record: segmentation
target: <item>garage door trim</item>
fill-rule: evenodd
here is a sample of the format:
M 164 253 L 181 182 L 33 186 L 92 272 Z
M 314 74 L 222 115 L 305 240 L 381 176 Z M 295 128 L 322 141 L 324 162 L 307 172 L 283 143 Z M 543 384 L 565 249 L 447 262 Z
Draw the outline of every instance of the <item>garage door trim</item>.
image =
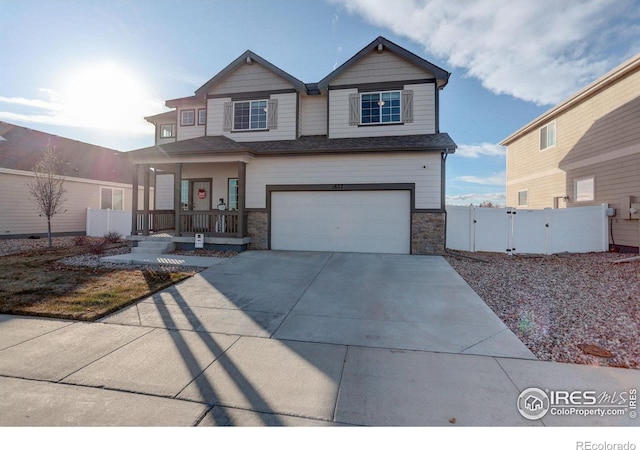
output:
M 372 184 L 311 184 L 289 185 L 266 185 L 266 202 L 268 217 L 268 249 L 272 248 L 271 244 L 272 232 L 271 228 L 272 222 L 271 200 L 272 192 L 302 192 L 325 191 L 335 192 L 350 191 L 410 191 L 410 213 L 415 212 L 415 183 L 376 183 Z M 409 236 L 412 236 L 412 221 L 410 220 L 410 225 Z

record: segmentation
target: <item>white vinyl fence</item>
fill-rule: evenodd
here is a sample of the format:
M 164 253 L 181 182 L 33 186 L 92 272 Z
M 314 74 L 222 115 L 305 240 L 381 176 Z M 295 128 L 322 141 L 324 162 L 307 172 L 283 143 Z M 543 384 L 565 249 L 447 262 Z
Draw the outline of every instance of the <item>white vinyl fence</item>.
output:
M 117 232 L 123 236 L 127 236 L 131 234 L 132 218 L 131 211 L 126 211 L 105 209 L 87 208 L 86 223 L 86 236 L 101 237 L 110 232 Z
M 606 214 L 607 204 L 594 206 L 558 209 L 526 210 L 511 208 L 489 208 L 454 206 L 447 206 L 447 249 L 474 252 L 480 251 L 489 252 L 547 254 L 566 252 L 579 253 L 609 251 L 608 232 L 608 218 Z

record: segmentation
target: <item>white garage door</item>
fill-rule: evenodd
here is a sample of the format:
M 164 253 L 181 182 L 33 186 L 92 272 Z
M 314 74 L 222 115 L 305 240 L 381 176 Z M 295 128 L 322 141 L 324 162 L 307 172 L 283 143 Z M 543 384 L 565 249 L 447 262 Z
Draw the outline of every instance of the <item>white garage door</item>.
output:
M 409 254 L 410 250 L 410 191 L 314 191 L 312 192 L 273 192 L 271 199 L 271 248 L 275 250 L 297 250 Z

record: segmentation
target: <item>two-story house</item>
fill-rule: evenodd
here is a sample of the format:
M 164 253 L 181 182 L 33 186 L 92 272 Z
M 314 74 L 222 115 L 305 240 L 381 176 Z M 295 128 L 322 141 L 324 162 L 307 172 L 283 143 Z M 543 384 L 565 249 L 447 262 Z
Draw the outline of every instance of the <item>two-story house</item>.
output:
M 640 246 L 640 227 L 638 223 L 640 203 L 640 53 L 609 72 L 512 134 L 499 144 L 507 146 L 507 206 L 536 209 L 587 206 L 604 203 L 615 209 L 615 214 L 611 219 L 610 245 L 625 249 L 630 246 L 636 249 Z
M 380 36 L 318 83 L 304 83 L 254 53 L 245 52 L 188 97 L 170 100 L 165 104 L 175 110 L 145 118 L 156 125 L 156 145 L 129 153 L 137 168 L 132 189 L 155 187 L 155 211 L 148 208 L 153 199 L 146 198 L 142 205 L 133 205 L 133 239 L 141 239 L 153 232 L 168 232 L 174 241 L 193 244 L 193 233 L 204 233 L 207 245 L 223 245 L 241 248 L 295 250 L 435 254 L 443 253 L 445 236 L 444 188 L 446 156 L 454 152 L 457 144 L 439 129 L 439 93 L 446 85 L 451 74 Z

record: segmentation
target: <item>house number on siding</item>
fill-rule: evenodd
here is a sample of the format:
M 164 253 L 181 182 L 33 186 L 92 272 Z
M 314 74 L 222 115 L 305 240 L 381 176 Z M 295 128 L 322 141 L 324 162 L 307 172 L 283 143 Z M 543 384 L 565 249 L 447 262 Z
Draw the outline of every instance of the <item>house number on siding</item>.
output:
M 333 186 L 332 184 L 332 189 L 335 190 L 342 190 L 343 188 L 343 184 L 334 184 Z

